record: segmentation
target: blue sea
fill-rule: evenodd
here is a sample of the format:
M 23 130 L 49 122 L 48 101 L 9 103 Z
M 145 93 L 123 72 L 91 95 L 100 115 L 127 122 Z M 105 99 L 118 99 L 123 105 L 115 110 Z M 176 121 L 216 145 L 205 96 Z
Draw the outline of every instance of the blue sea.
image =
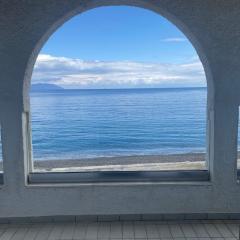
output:
M 60 90 L 48 92 L 31 92 L 31 99 L 32 131 L 33 155 L 35 160 L 50 159 L 71 159 L 90 158 L 108 156 L 156 155 L 161 154 L 205 152 L 205 140 L 206 130 L 206 98 L 207 92 L 205 88 L 180 88 L 178 89 L 131 89 L 85 90 Z

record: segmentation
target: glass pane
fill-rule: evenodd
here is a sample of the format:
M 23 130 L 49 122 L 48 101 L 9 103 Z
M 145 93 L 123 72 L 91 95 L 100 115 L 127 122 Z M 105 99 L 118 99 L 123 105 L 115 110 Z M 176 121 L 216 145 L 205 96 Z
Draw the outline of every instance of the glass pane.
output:
M 129 7 L 105 7 L 95 9 L 74 18 L 64 25 L 51 37 L 42 50 L 37 60 L 33 74 L 31 98 L 33 152 L 35 170 L 40 171 L 123 171 L 127 170 L 140 171 L 199 169 L 205 169 L 206 111 L 206 102 L 207 91 L 205 74 L 201 63 L 194 48 L 184 35 L 173 25 L 159 15 L 144 9 Z

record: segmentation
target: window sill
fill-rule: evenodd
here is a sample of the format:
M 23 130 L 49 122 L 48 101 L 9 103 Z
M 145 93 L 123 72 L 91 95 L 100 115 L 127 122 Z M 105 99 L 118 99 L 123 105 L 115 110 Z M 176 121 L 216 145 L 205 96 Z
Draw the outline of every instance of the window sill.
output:
M 59 172 L 44 172 L 46 173 L 36 172 L 30 173 L 28 177 L 28 184 L 65 184 L 88 183 L 96 184 L 101 183 L 152 183 L 172 183 L 170 182 L 179 183 L 185 183 L 191 182 L 202 183 L 206 182 L 209 183 L 210 179 L 209 172 L 206 170 L 182 170 L 178 171 L 117 171 L 95 172 L 67 172 L 63 173 Z

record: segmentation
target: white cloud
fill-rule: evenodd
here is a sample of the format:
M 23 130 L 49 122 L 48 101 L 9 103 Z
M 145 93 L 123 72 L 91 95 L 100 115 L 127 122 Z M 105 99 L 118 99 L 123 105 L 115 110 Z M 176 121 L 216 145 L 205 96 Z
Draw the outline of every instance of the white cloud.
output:
M 40 54 L 35 65 L 32 83 L 52 83 L 67 88 L 104 88 L 147 87 L 161 87 L 196 86 L 205 86 L 206 83 L 204 71 L 201 63 L 199 60 L 188 63 L 180 64 L 151 63 L 128 61 L 115 61 L 111 62 L 99 61 L 84 61 L 80 59 L 75 59 L 63 57 L 56 57 L 49 55 Z
M 161 40 L 164 42 L 184 42 L 189 41 L 185 38 L 181 37 L 177 37 L 173 38 L 168 38 Z

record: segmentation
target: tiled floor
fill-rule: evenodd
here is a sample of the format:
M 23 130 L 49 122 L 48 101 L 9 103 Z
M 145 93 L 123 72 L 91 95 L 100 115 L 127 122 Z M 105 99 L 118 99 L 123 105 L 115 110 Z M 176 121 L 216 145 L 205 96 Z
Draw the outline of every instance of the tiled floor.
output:
M 188 240 L 195 240 L 199 239 L 206 240 L 212 239 L 216 240 L 223 239 L 229 240 L 238 239 L 239 233 L 239 221 L 221 221 L 216 220 L 210 221 L 201 221 L 165 222 L 137 221 L 115 222 L 68 223 L 17 224 L 0 224 L 0 240 L 55 240 L 59 239 L 64 240 L 76 239 L 81 240 L 93 240 L 98 239 L 105 240 L 116 239 L 114 240 L 126 239 L 124 240 L 131 239 L 148 239 L 155 240 L 160 239 L 165 240 L 169 239 Z

